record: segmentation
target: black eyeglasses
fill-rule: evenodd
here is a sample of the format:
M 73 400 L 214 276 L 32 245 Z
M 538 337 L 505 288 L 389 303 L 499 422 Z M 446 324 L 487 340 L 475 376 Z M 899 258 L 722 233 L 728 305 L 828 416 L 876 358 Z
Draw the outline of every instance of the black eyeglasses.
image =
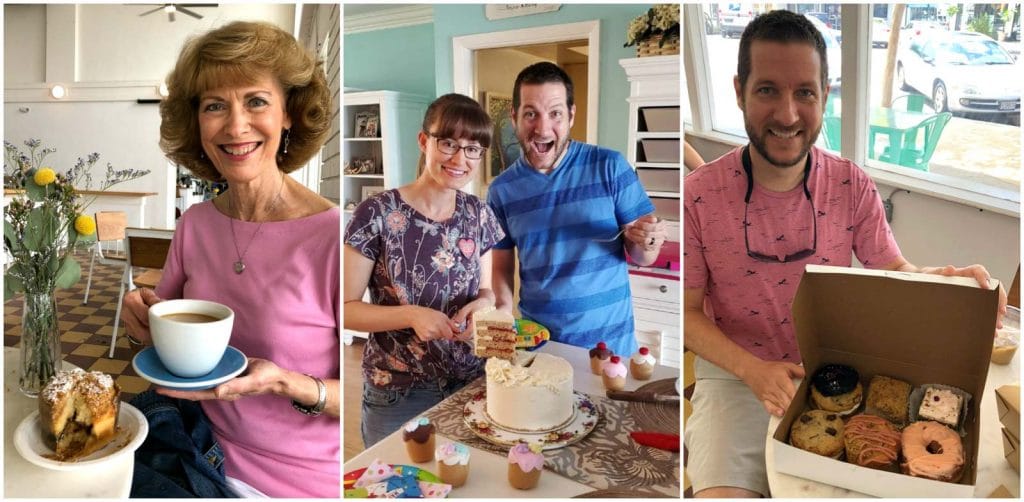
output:
M 770 255 L 752 251 L 749 244 L 748 229 L 750 225 L 748 217 L 749 204 L 754 185 L 752 173 L 752 165 L 749 152 L 749 146 L 743 150 L 742 159 L 743 165 L 747 178 L 747 188 L 745 198 L 745 205 L 743 225 L 746 250 L 748 256 L 758 261 L 772 263 L 786 263 L 801 260 L 816 254 L 817 236 L 816 211 L 807 184 L 811 166 L 811 155 L 808 155 L 802 183 L 805 196 L 810 204 L 813 229 L 813 239 L 811 248 L 802 250 L 785 256 L 781 259 L 775 255 Z
M 439 150 L 446 155 L 453 156 L 461 149 L 467 159 L 476 160 L 480 159 L 487 149 L 479 145 L 470 145 L 462 146 L 455 140 L 448 138 L 444 138 L 434 135 L 433 133 L 427 132 L 436 142 Z

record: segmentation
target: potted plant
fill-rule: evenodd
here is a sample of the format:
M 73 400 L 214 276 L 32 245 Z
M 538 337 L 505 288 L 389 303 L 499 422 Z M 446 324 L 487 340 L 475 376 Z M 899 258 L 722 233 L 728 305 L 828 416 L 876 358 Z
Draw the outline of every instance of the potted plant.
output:
M 627 38 L 624 47 L 637 45 L 637 57 L 679 54 L 680 22 L 680 4 L 657 4 L 641 15 L 632 20 L 627 30 Z

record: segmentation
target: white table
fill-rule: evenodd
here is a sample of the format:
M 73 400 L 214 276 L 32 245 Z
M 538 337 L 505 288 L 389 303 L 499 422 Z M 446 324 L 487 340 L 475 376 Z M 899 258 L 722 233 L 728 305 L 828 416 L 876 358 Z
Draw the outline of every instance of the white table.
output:
M 13 431 L 31 412 L 38 409 L 37 401 L 22 394 L 18 385 L 19 349 L 5 346 L 4 351 L 5 386 L 4 401 L 5 408 L 4 493 L 4 498 L 129 498 L 134 465 L 134 456 L 130 454 L 106 464 L 71 471 L 59 471 L 42 468 L 26 461 L 16 450 L 13 443 Z M 73 365 L 65 361 L 63 369 L 75 369 Z
M 519 490 L 511 487 L 507 481 L 507 459 L 494 453 L 470 446 L 470 473 L 465 485 L 451 491 L 449 498 L 564 498 L 595 491 L 593 487 L 579 483 L 547 470 L 543 473 L 537 486 L 530 490 Z M 376 458 L 386 462 L 414 465 L 436 473 L 436 466 L 434 461 L 416 464 L 410 462 L 400 429 L 345 463 L 344 472 L 366 467 Z M 588 350 L 550 341 L 538 350 L 568 359 L 574 370 L 574 390 L 594 395 L 603 395 L 605 391 L 601 378 L 590 371 Z M 633 390 L 649 382 L 669 378 L 677 378 L 681 376 L 678 369 L 658 365 L 651 379 L 647 381 L 637 381 L 631 377 L 627 377 L 626 390 Z
M 980 435 L 977 471 L 977 482 L 974 493 L 975 498 L 985 498 L 1000 485 L 1006 486 L 1014 497 L 1020 498 L 1020 476 L 1009 464 L 1004 457 L 1001 435 L 1001 424 L 998 418 L 996 400 L 994 389 L 1000 386 L 1018 382 L 1020 378 L 1020 350 L 1018 350 L 1009 365 L 990 364 L 988 375 L 980 409 Z M 781 419 L 773 416 L 770 420 L 766 437 L 766 460 L 768 481 L 773 497 L 850 498 L 863 498 L 869 495 L 777 472 L 774 468 L 773 435 Z

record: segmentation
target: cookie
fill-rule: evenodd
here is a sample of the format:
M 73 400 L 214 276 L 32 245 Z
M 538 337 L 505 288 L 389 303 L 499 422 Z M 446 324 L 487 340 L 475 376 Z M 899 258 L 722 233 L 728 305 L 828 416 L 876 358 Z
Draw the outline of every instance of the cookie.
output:
M 843 440 L 844 430 L 844 424 L 842 419 L 837 413 L 820 410 L 809 410 L 800 415 L 792 424 L 790 436 L 791 444 L 796 447 L 816 454 L 837 459 L 841 457 L 845 448 Z
M 896 424 L 908 424 L 908 400 L 911 390 L 911 385 L 907 382 L 885 376 L 875 375 L 869 384 L 866 405 L 866 410 Z

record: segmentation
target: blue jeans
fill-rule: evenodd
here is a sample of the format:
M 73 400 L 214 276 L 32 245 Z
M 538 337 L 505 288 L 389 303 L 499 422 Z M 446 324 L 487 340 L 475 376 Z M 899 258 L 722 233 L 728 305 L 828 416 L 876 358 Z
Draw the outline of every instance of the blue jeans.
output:
M 382 389 L 365 382 L 363 386 L 363 396 L 361 410 L 361 432 L 364 448 L 368 448 L 398 429 L 404 424 L 459 390 L 469 382 L 461 381 L 449 381 L 443 379 L 432 382 L 420 382 L 405 390 L 390 390 Z
M 168 398 L 149 390 L 136 396 L 130 403 L 145 415 L 149 426 L 149 433 L 141 446 L 135 453 L 135 461 L 131 492 L 131 498 L 233 498 L 238 497 L 227 487 L 224 466 L 225 457 L 213 434 L 211 425 L 197 402 Z

